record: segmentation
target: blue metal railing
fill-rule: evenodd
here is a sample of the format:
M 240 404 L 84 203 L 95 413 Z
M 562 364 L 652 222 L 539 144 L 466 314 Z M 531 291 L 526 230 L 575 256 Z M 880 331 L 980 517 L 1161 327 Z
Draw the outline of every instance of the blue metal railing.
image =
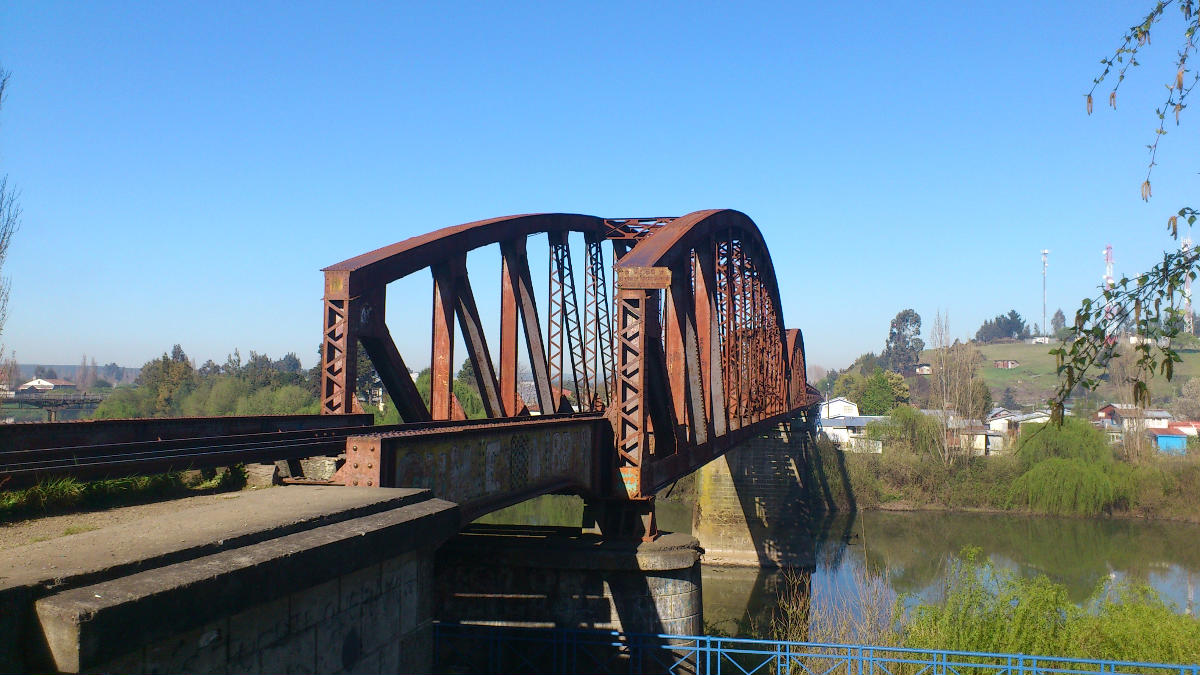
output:
M 435 673 L 668 673 L 676 675 L 1142 675 L 1200 675 L 1200 665 L 1151 663 L 1026 655 L 778 641 L 704 636 L 648 635 L 610 631 L 504 627 L 454 624 L 435 624 Z

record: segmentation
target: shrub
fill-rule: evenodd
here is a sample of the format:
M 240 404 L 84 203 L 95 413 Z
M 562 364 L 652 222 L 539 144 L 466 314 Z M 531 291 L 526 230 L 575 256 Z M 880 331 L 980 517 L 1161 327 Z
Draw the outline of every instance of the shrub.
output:
M 1078 458 L 1066 459 L 1055 457 L 1041 461 L 1014 481 L 1010 493 L 1010 503 L 1028 508 L 1038 512 L 1062 515 L 1077 515 L 1094 516 L 1109 510 L 1118 497 L 1125 493 L 1119 492 L 1103 466 L 1086 462 Z
M 1069 601 L 1066 587 L 1049 581 L 1045 576 L 1025 580 L 1012 572 L 998 570 L 989 562 L 979 562 L 979 549 L 968 549 L 954 562 L 946 583 L 944 602 L 920 605 L 900 621 L 904 647 L 1050 655 L 1071 657 L 1158 662 L 1195 663 L 1200 657 L 1200 620 L 1173 612 L 1150 588 L 1122 583 L 1097 589 L 1082 608 Z
M 1016 451 L 1024 468 L 1029 469 L 1039 462 L 1048 458 L 1080 459 L 1090 463 L 1103 462 L 1111 462 L 1113 458 L 1112 451 L 1103 433 L 1084 420 L 1068 417 L 1060 427 L 1051 423 L 1041 424 L 1032 424 L 1022 428 L 1021 438 Z

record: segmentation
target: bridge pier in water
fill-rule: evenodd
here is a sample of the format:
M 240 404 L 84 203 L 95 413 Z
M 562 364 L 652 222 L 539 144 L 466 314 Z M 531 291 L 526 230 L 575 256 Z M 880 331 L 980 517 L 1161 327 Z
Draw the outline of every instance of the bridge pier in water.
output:
M 664 534 L 651 543 L 630 539 L 607 539 L 572 528 L 490 525 L 475 524 L 450 540 L 438 551 L 435 576 L 436 618 L 443 623 L 484 625 L 499 628 L 540 628 L 597 629 L 646 634 L 698 635 L 703 633 L 700 551 L 697 541 L 687 534 Z M 446 634 L 439 642 L 438 663 L 452 664 L 463 672 L 484 672 L 488 655 L 467 649 Z
M 812 449 L 809 421 L 801 417 L 771 427 L 744 441 L 721 457 L 705 465 L 696 472 L 697 499 L 693 514 L 693 531 L 704 550 L 704 563 L 716 565 L 763 567 L 812 567 L 815 562 L 810 534 L 825 512 L 832 509 L 823 482 L 827 480 Z

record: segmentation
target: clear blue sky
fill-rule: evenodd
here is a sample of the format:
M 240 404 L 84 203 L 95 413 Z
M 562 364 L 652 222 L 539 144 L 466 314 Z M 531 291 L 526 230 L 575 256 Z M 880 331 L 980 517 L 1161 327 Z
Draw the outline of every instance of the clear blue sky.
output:
M 0 120 L 0 167 L 22 191 L 24 222 L 3 269 L 13 286 L 4 344 L 24 363 L 77 363 L 81 354 L 135 366 L 179 343 L 198 361 L 252 349 L 277 357 L 292 350 L 311 366 L 319 340 L 321 267 L 431 229 L 509 213 L 564 211 L 607 216 L 678 215 L 703 208 L 732 207 L 748 213 L 764 231 L 779 273 L 786 322 L 805 331 L 810 363 L 841 368 L 865 350 L 880 351 L 895 312 L 911 306 L 930 324 L 937 310 L 949 313 L 952 333 L 971 336 L 983 319 L 1013 308 L 1041 323 L 1041 248 L 1050 248 L 1049 308 L 1071 312 L 1101 279 L 1103 245 L 1114 245 L 1118 273 L 1144 269 L 1173 244 L 1164 231 L 1166 217 L 1197 194 L 1197 121 L 1166 138 L 1149 206 L 1137 197 L 1146 154 L 1177 39 L 1164 29 L 1112 113 L 1098 96 L 1096 115 L 1085 116 L 1083 96 L 1104 57 L 1151 3 L 1038 2 L 944 3 L 389 3 L 87 3 L 11 2 L 0 5 L 0 63 L 14 76 Z M 394 335 L 415 368 L 427 363 L 428 314 L 405 312 L 394 298 L 388 309 Z

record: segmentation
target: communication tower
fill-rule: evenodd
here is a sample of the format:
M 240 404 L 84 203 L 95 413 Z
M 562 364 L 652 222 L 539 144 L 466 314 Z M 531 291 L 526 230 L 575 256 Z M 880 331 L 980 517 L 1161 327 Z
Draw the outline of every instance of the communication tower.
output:
M 1043 335 L 1049 335 L 1048 325 L 1046 319 L 1046 300 L 1047 296 L 1046 291 L 1046 278 L 1048 263 L 1048 254 L 1051 252 L 1047 249 L 1043 249 L 1041 252 L 1041 256 L 1043 265 L 1043 321 L 1041 325 Z
M 1113 276 L 1114 263 L 1113 256 L 1113 247 L 1109 243 L 1103 252 L 1105 261 L 1104 289 L 1107 291 L 1113 288 L 1115 284 Z M 1105 333 L 1110 339 L 1115 328 L 1112 324 L 1112 319 L 1115 314 L 1115 311 L 1112 300 L 1106 301 L 1105 316 Z

